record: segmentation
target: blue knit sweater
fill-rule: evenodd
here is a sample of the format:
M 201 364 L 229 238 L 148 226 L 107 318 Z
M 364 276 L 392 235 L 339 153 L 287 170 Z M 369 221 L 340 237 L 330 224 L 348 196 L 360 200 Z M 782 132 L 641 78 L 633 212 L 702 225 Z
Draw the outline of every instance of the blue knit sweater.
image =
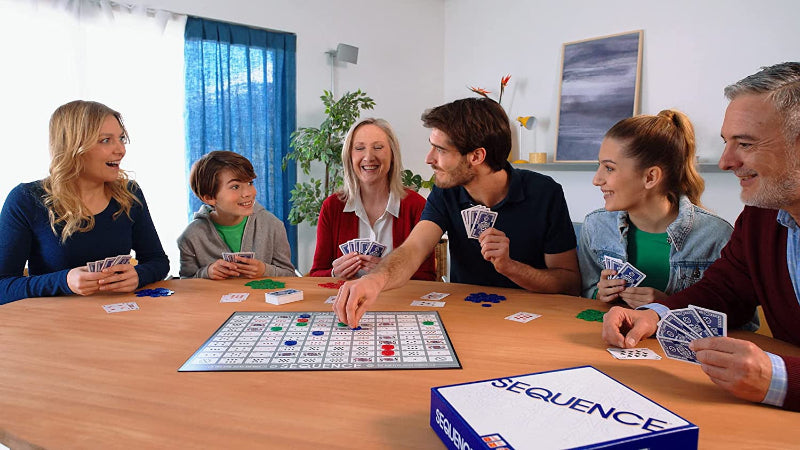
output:
M 49 222 L 47 210 L 42 201 L 44 193 L 41 181 L 19 184 L 9 194 L 0 213 L 0 304 L 30 297 L 40 297 L 72 294 L 67 283 L 67 273 L 73 268 L 108 257 L 134 252 L 139 264 L 135 268 L 139 277 L 139 287 L 165 278 L 169 269 L 169 261 L 161 245 L 142 192 L 135 183 L 131 183 L 131 189 L 142 203 L 133 205 L 130 218 L 122 212 L 116 219 L 112 215 L 119 210 L 119 205 L 113 198 L 105 210 L 95 216 L 95 226 L 91 231 L 75 233 L 62 244 L 59 236 L 53 233 Z M 22 276 L 27 261 L 29 276 Z

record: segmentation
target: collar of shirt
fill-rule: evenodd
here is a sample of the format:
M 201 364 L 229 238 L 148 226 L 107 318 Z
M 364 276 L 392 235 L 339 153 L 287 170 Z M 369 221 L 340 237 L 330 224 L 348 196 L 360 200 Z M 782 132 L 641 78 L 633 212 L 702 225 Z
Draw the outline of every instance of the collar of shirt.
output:
M 358 217 L 368 223 L 369 221 L 361 199 L 360 194 L 348 199 L 342 212 L 355 212 Z M 390 191 L 388 200 L 385 211 L 392 215 L 393 217 L 398 218 L 399 216 L 400 200 L 396 197 L 394 193 Z
M 785 210 L 778 210 L 777 219 L 778 223 L 779 223 L 791 231 L 797 232 L 798 225 L 792 216 Z
M 501 170 L 505 170 L 508 174 L 510 180 L 509 183 L 509 187 L 505 197 L 498 203 L 490 208 L 495 211 L 499 211 L 506 202 L 510 204 L 524 201 L 525 197 L 525 193 L 521 184 L 521 178 L 517 170 L 512 167 L 510 163 L 506 163 L 505 167 Z M 476 205 L 476 203 L 470 196 L 463 186 L 459 186 L 458 200 L 462 210 L 463 209 Z

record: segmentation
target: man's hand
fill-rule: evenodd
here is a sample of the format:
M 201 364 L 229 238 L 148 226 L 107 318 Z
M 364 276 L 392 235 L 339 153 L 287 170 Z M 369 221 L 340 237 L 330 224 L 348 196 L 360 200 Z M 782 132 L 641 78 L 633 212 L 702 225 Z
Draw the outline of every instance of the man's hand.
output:
M 229 262 L 222 259 L 218 259 L 210 265 L 207 272 L 210 279 L 215 280 L 220 280 L 239 276 L 239 272 L 237 268 L 237 264 L 234 262 Z
M 511 262 L 509 254 L 509 246 L 510 240 L 503 232 L 494 228 L 488 228 L 481 233 L 478 239 L 481 247 L 481 253 L 484 259 L 492 263 L 497 271 L 502 273 L 501 268 Z
M 660 319 L 657 313 L 652 310 L 633 310 L 626 308 L 614 306 L 604 315 L 602 336 L 605 341 L 610 344 L 622 348 L 634 348 L 641 340 L 650 336 L 656 332 L 658 322 Z
M 108 292 L 117 292 L 119 293 L 132 292 L 138 287 L 139 281 L 138 274 L 135 269 L 131 264 L 119 264 L 103 269 L 100 273 L 104 276 L 98 281 L 99 287 L 99 291 Z
M 649 287 L 629 287 L 620 292 L 619 297 L 631 307 L 633 308 L 659 301 L 668 297 L 665 293 L 656 289 Z
M 710 378 L 716 384 L 737 397 L 754 402 L 759 402 L 763 401 L 768 391 L 772 377 L 772 365 L 769 356 L 752 342 L 726 337 L 711 337 L 692 341 L 689 346 L 695 352 L 703 370 Z
M 383 283 L 374 276 L 367 275 L 359 279 L 344 283 L 340 288 L 336 299 L 334 303 L 333 308 L 339 320 L 352 328 L 356 328 L 362 316 L 367 310 L 376 300 L 378 295 L 383 288 Z

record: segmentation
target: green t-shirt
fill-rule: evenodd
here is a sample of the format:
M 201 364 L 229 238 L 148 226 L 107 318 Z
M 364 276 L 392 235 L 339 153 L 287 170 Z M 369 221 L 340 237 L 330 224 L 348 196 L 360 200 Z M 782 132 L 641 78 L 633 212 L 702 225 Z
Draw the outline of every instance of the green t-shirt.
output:
M 670 267 L 669 260 L 671 247 L 669 242 L 667 233 L 649 233 L 639 230 L 631 224 L 628 236 L 628 261 L 637 268 L 645 273 L 646 277 L 639 286 L 644 287 L 651 287 L 665 292 L 669 279 L 669 273 Z
M 241 251 L 241 244 L 244 230 L 248 217 L 244 217 L 244 219 L 238 224 L 231 226 L 225 226 L 214 223 L 214 226 L 224 241 L 228 246 L 232 252 L 237 252 Z

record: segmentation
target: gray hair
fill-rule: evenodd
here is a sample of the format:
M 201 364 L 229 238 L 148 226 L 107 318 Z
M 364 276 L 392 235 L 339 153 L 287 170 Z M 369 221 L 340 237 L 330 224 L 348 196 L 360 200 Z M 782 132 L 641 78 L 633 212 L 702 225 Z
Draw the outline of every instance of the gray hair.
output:
M 768 94 L 768 99 L 772 102 L 782 121 L 783 134 L 788 144 L 792 145 L 800 136 L 800 62 L 785 62 L 766 67 L 762 67 L 760 71 L 726 87 L 724 91 L 725 95 L 729 100 L 733 100 L 738 96 L 744 94 Z
M 402 175 L 403 169 L 401 156 L 399 142 L 391 126 L 386 120 L 378 118 L 365 118 L 355 123 L 348 132 L 344 141 L 341 154 L 343 169 L 343 186 L 339 196 L 343 202 L 360 194 L 359 185 L 359 181 L 352 166 L 352 161 L 351 157 L 354 135 L 357 129 L 365 125 L 374 125 L 385 132 L 392 154 L 392 164 L 388 173 L 388 184 L 390 192 L 394 193 L 397 199 L 403 199 L 406 194 L 402 181 Z

